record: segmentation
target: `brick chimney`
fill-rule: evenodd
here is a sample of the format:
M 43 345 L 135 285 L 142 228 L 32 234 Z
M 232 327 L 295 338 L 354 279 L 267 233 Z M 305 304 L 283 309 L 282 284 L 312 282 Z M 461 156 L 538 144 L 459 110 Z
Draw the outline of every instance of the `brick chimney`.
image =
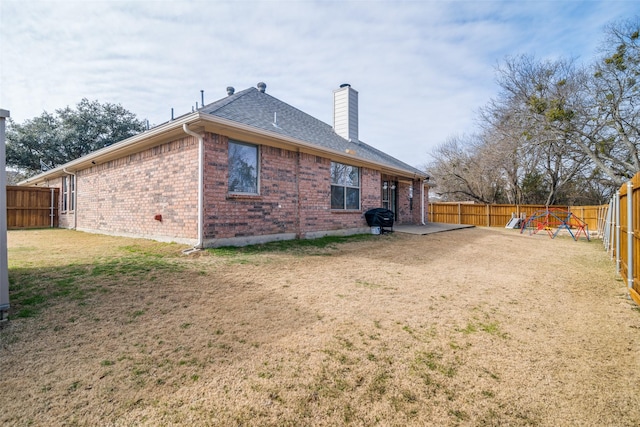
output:
M 359 141 L 358 136 L 358 92 L 351 88 L 351 84 L 341 84 L 339 89 L 334 91 L 334 123 L 333 127 L 335 132 L 342 137 L 356 143 Z

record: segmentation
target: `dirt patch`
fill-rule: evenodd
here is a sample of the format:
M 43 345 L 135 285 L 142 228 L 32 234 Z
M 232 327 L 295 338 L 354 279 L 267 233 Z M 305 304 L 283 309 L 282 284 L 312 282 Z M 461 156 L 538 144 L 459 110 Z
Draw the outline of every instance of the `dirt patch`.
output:
M 320 249 L 248 253 L 181 255 L 182 246 L 93 235 L 64 230 L 9 232 L 9 259 L 12 294 L 20 301 L 30 301 L 21 291 L 41 295 L 43 301 L 36 312 L 17 318 L 18 306 L 9 324 L 0 330 L 0 409 L 0 422 L 5 425 L 315 425 L 543 425 L 637 425 L 640 415 L 640 311 L 629 298 L 600 242 L 522 235 L 512 230 L 477 228 L 422 236 L 392 234 Z

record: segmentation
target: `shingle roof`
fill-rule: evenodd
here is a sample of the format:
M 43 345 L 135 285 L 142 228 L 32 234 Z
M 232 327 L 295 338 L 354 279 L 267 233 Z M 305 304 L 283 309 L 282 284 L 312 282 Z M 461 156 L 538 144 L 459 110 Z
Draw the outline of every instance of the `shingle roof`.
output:
M 266 93 L 262 92 L 255 88 L 249 88 L 202 107 L 199 111 L 219 117 L 300 140 L 324 148 L 344 152 L 349 149 L 356 152 L 355 156 L 367 160 L 423 176 L 425 173 L 361 141 L 351 142 L 336 134 L 331 126 Z

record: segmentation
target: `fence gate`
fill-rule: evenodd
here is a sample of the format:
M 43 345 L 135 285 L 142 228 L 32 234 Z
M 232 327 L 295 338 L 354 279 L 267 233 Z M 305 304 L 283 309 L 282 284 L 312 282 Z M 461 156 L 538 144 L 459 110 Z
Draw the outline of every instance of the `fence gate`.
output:
M 59 188 L 53 188 L 23 187 L 17 186 L 6 186 L 7 214 L 7 229 L 14 229 L 37 228 L 52 228 L 58 226 L 58 206 Z

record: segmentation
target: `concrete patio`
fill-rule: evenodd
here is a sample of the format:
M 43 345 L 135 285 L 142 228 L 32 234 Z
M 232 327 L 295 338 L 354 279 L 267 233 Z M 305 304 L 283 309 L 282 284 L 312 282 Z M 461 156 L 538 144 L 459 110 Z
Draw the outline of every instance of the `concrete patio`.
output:
M 458 224 L 453 224 L 439 223 L 429 222 L 424 225 L 394 225 L 393 230 L 396 232 L 420 235 L 424 235 L 448 231 L 475 227 L 474 225 Z

